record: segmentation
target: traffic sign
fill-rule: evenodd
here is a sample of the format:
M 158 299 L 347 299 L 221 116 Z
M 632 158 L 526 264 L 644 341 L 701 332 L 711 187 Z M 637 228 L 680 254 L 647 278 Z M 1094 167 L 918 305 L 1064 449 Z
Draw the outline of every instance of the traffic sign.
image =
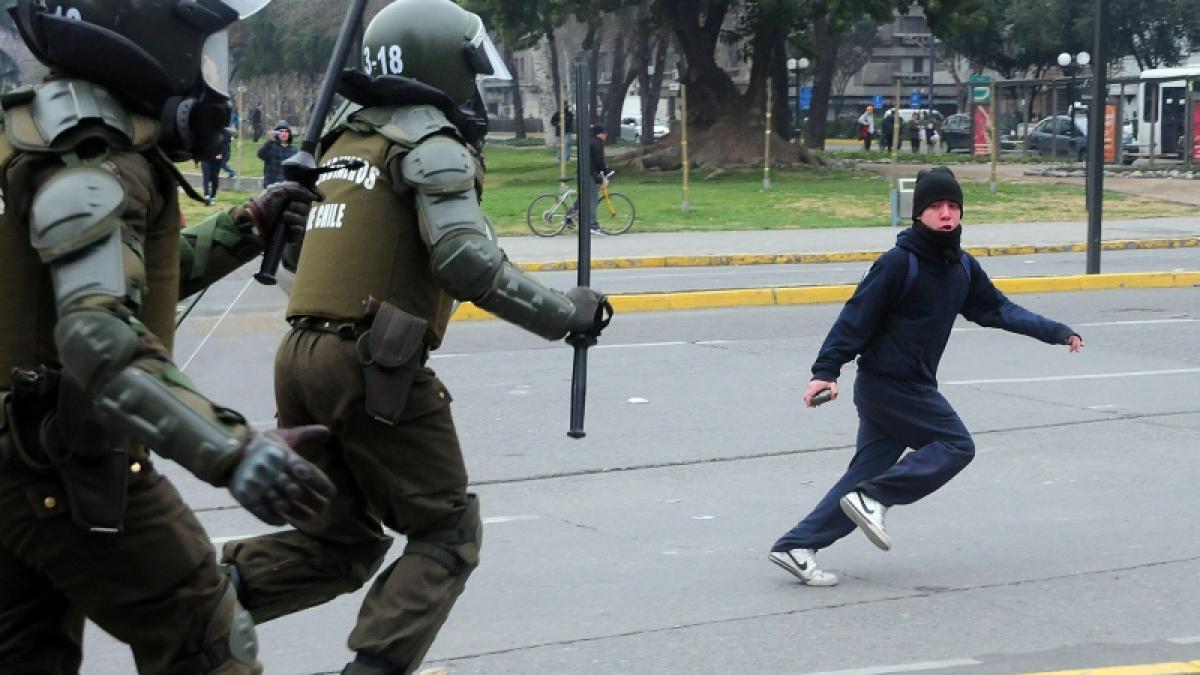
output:
M 923 97 L 922 92 L 915 91 L 910 94 L 909 101 L 909 107 L 912 108 L 917 109 L 921 108 Z
M 884 104 L 884 99 L 883 95 L 877 94 L 873 98 L 873 104 L 875 108 L 882 108 Z
M 810 86 L 805 86 L 800 88 L 798 98 L 800 110 L 809 110 L 811 106 L 813 88 Z

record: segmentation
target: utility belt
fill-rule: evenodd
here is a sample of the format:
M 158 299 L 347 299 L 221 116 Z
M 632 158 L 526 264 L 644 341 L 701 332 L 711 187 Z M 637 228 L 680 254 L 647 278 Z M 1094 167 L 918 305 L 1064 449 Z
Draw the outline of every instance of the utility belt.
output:
M 12 390 L 0 394 L 0 468 L 11 467 L 35 474 L 57 473 L 65 487 L 73 520 L 82 528 L 91 532 L 116 533 L 122 529 L 126 505 L 128 473 L 133 469 L 127 440 L 113 438 L 101 422 L 96 406 L 88 393 L 58 369 L 43 366 L 33 370 L 14 369 L 12 373 Z
M 288 320 L 294 329 L 307 330 L 336 335 L 347 340 L 354 340 L 357 357 L 363 371 L 366 411 L 376 420 L 389 426 L 398 424 L 405 410 L 416 373 L 423 368 L 429 357 L 429 348 L 424 341 L 429 325 L 426 320 L 411 314 L 387 302 L 381 302 L 371 298 L 367 304 L 367 313 L 358 321 L 338 321 L 309 316 L 294 316 Z
M 372 320 L 368 319 L 356 321 L 339 321 L 313 316 L 300 315 L 287 318 L 288 323 L 295 329 L 312 331 L 336 335 L 345 339 L 356 340 L 370 329 Z

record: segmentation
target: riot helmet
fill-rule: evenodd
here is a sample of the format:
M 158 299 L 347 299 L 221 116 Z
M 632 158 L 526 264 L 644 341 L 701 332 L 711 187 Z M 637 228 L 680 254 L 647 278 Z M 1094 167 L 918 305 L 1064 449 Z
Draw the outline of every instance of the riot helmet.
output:
M 45 0 L 19 0 L 9 11 L 25 43 L 39 60 L 65 76 L 78 77 L 110 88 L 121 97 L 161 117 L 163 132 L 160 144 L 173 158 L 182 159 L 201 151 L 229 122 L 227 36 L 223 31 L 233 23 L 258 11 L 271 0 L 73 0 L 65 10 L 61 5 L 48 6 Z
M 477 84 L 488 79 L 511 80 L 511 75 L 490 38 L 480 17 L 447 0 L 395 0 L 380 11 L 368 25 L 363 36 L 362 70 L 369 77 L 401 76 L 421 82 L 446 94 L 464 115 L 486 126 L 486 112 Z

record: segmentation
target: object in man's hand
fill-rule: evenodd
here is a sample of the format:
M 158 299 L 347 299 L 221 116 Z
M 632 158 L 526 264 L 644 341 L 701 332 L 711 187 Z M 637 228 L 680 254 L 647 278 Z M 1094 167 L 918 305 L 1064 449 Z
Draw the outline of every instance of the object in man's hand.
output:
M 833 396 L 832 390 L 827 388 L 819 392 L 812 397 L 810 401 L 811 407 L 817 407 L 832 400 Z

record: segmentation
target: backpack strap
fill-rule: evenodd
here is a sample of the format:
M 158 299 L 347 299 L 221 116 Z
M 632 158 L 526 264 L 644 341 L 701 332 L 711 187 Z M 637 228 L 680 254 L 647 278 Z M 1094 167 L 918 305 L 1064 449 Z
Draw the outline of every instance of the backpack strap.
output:
M 914 286 L 918 271 L 918 261 L 916 255 L 912 251 L 908 251 L 908 259 L 907 270 L 904 284 L 898 302 L 903 301 Z
M 960 258 L 960 262 L 963 268 L 964 274 L 967 284 L 968 289 L 970 288 L 972 280 L 972 275 L 970 261 L 970 254 L 964 252 Z

